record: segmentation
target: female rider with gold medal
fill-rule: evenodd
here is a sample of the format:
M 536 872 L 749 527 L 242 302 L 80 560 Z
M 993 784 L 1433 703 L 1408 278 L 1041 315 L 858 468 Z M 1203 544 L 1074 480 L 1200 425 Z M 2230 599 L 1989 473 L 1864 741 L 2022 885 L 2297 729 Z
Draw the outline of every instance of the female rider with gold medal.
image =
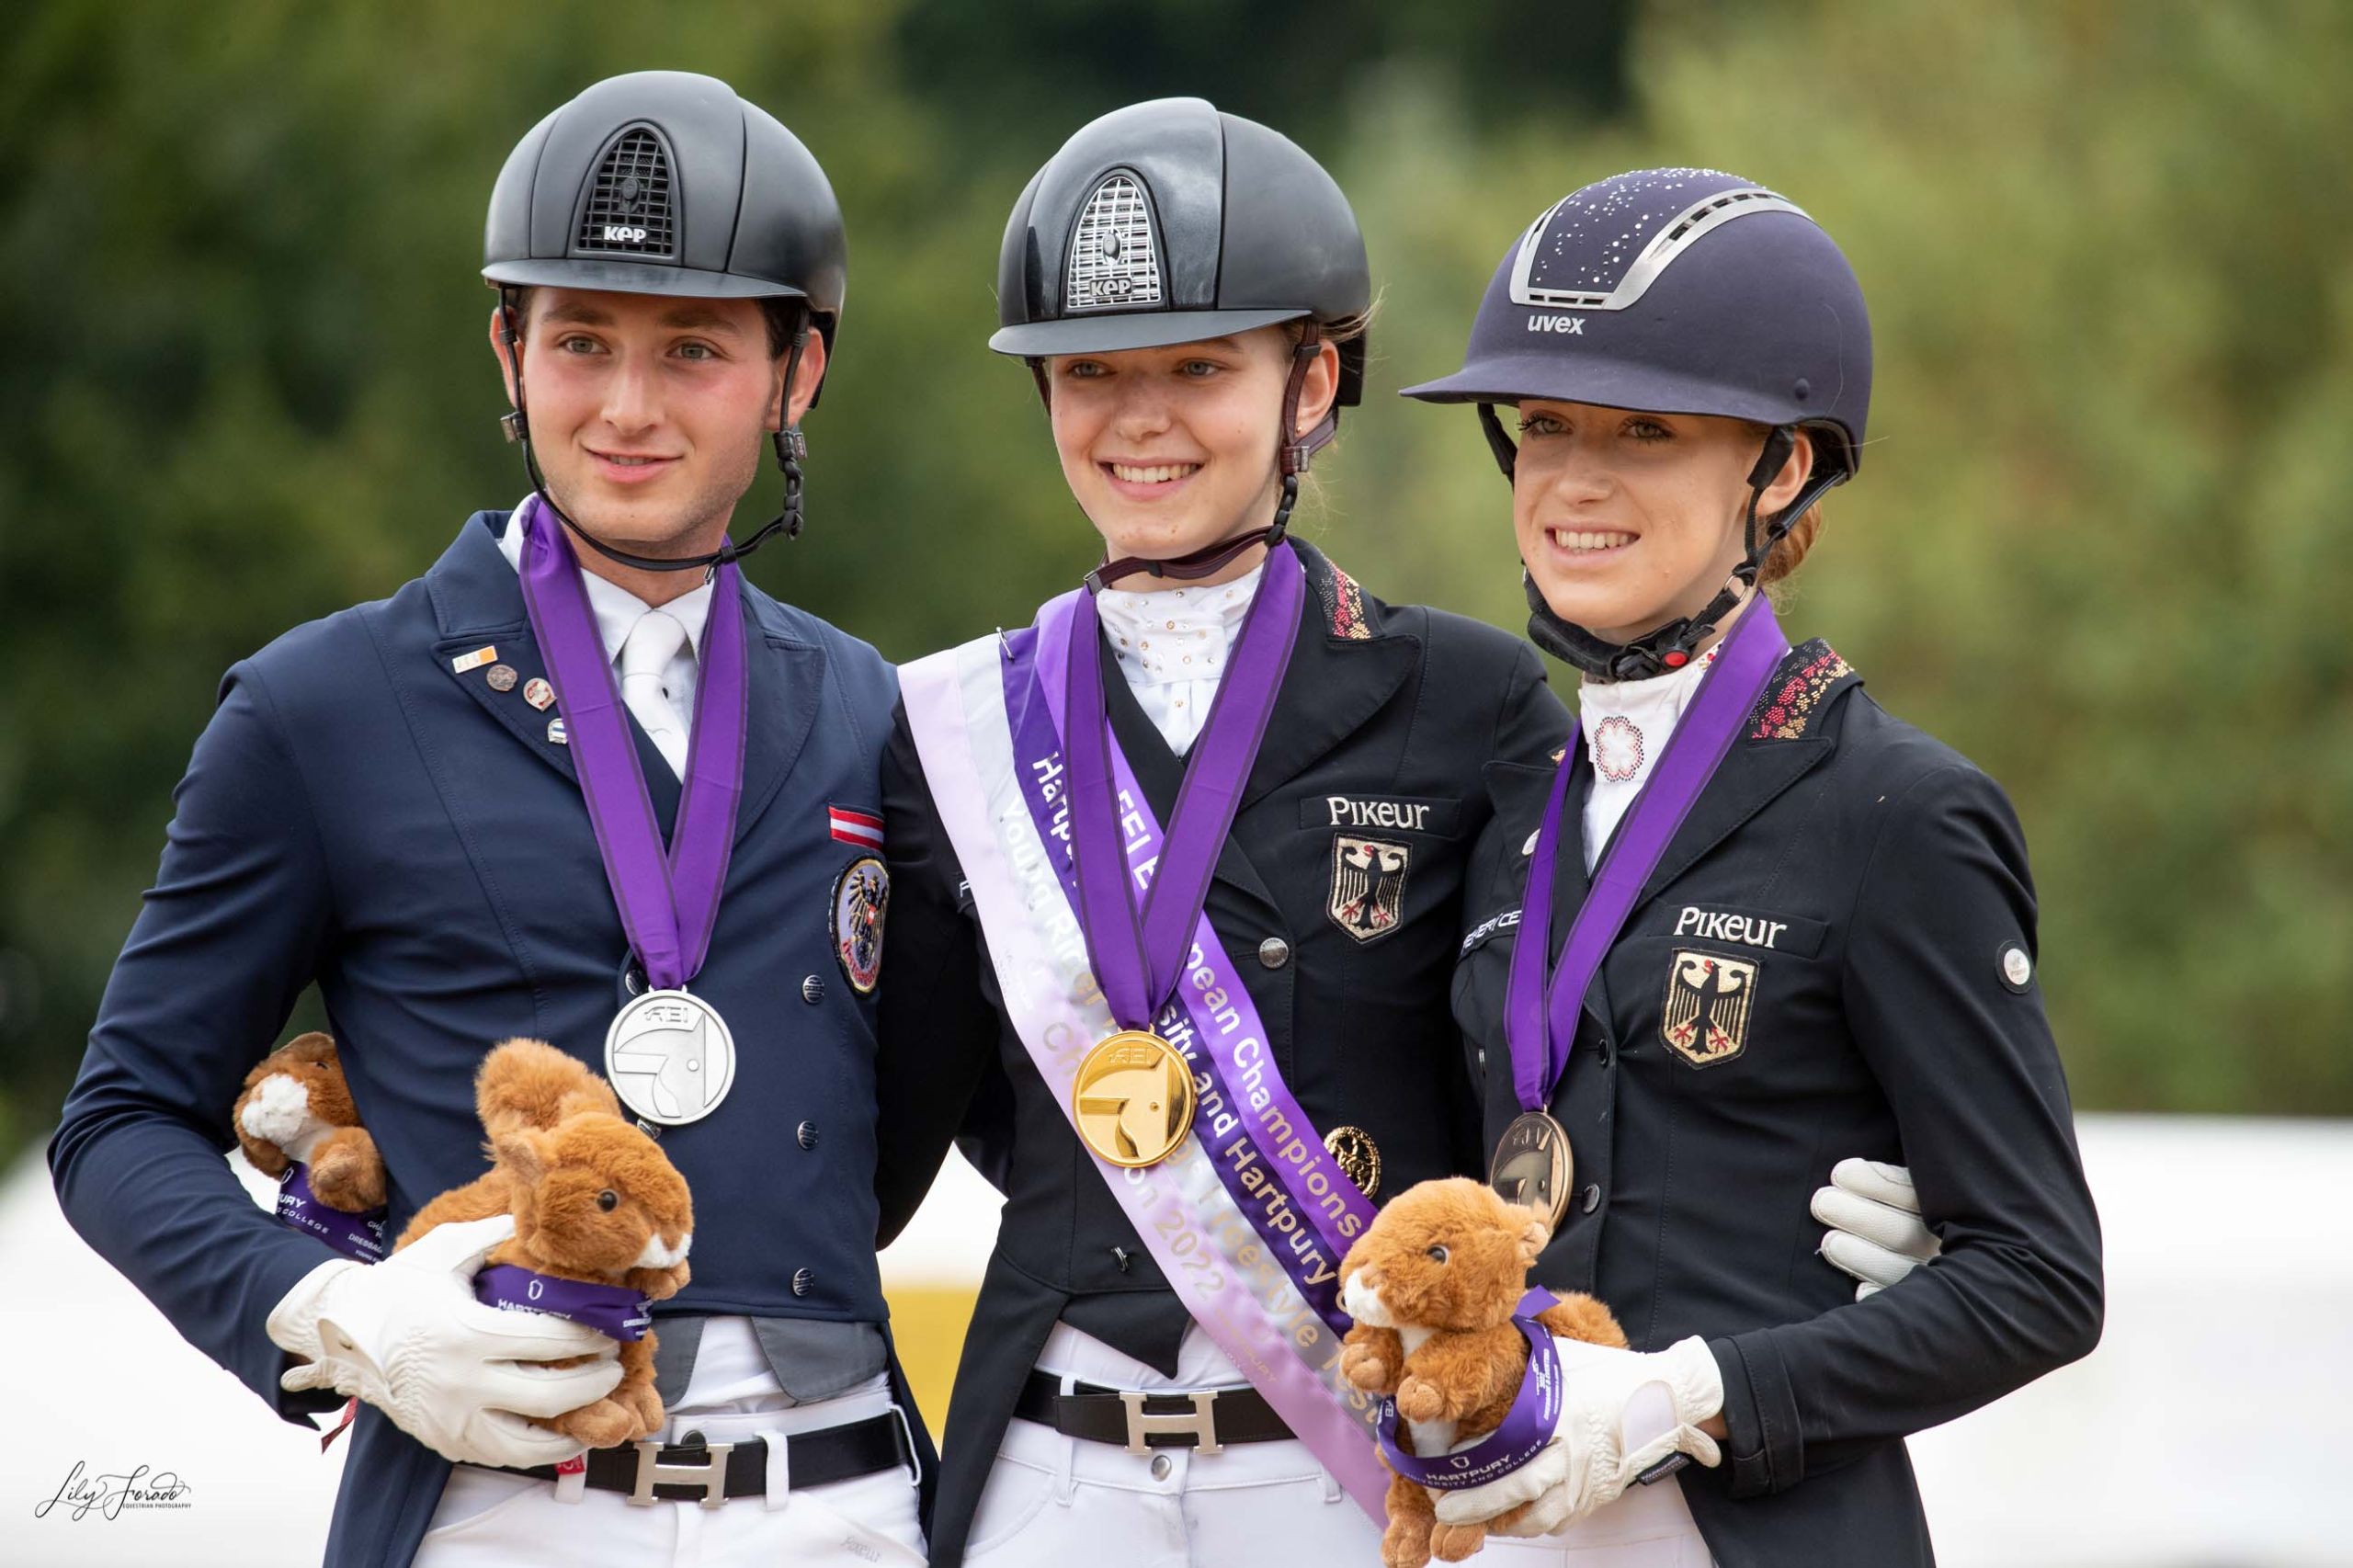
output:
M 1542 214 L 1505 256 L 1478 313 L 1463 370 L 1406 395 L 1475 405 L 1507 478 L 1537 643 L 1582 670 L 1579 732 L 1557 767 L 1497 757 L 1493 806 L 1472 869 L 1472 928 L 1455 982 L 1455 1011 L 1484 1068 L 1483 1107 L 1500 1187 L 1543 1203 L 1557 1227 L 1535 1279 L 1601 1295 L 1625 1323 L 1633 1351 L 1562 1345 L 1568 1385 L 1553 1446 L 1514 1475 L 1439 1499 L 1441 1518 L 1482 1518 L 1535 1498 L 1518 1534 L 1643 1511 L 1685 1542 L 1678 1564 L 1927 1563 L 1932 1554 L 1903 1441 L 2085 1354 L 2097 1338 L 2103 1301 L 2097 1221 L 2077 1160 L 2064 1082 L 2034 979 L 2035 905 L 2021 831 L 2000 788 L 1953 751 L 1882 710 L 1825 642 L 1788 643 L 1760 587 L 1788 574 L 1816 538 L 1819 498 L 1857 469 L 1872 373 L 1869 324 L 1857 279 L 1830 236 L 1790 200 L 1722 172 L 1637 170 L 1583 188 Z M 1907 1160 L 1942 1255 L 1891 1289 L 1857 1300 L 1801 1212 L 1838 1154 Z M 1859 1160 L 1840 1168 L 1841 1185 L 1891 1186 Z

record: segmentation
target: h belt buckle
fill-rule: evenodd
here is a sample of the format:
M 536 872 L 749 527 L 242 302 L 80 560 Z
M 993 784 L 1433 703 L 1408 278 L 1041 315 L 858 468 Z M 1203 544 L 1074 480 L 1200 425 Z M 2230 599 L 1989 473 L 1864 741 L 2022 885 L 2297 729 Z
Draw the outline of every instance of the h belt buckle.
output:
M 697 1464 L 662 1462 L 658 1457 L 665 1445 L 657 1440 L 642 1439 L 631 1444 L 637 1454 L 637 1467 L 633 1490 L 625 1498 L 631 1506 L 649 1506 L 668 1500 L 656 1497 L 654 1488 L 657 1484 L 702 1485 L 705 1494 L 699 1502 L 704 1508 L 718 1508 L 727 1500 L 725 1488 L 728 1456 L 734 1445 L 727 1442 L 693 1445 L 707 1452 L 706 1463 Z
M 1195 1452 L 1211 1455 L 1222 1451 L 1222 1445 L 1217 1440 L 1213 1410 L 1216 1391 L 1197 1391 L 1186 1395 L 1192 1402 L 1193 1413 L 1147 1413 L 1143 1407 L 1148 1397 L 1173 1397 L 1124 1390 L 1119 1394 L 1125 1410 L 1127 1431 L 1126 1450 L 1134 1455 L 1144 1455 L 1150 1450 L 1145 1438 L 1149 1434 L 1190 1435 L 1196 1438 Z

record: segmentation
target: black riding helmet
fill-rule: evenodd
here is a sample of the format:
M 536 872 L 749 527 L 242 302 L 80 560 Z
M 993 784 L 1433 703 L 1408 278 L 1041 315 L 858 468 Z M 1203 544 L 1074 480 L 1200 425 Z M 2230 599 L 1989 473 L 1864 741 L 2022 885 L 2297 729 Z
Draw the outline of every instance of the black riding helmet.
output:
M 692 298 L 790 299 L 802 305 L 786 359 L 789 389 L 813 325 L 831 353 L 843 303 L 847 250 L 840 210 L 825 176 L 807 148 L 780 122 L 715 78 L 679 72 L 641 72 L 600 81 L 539 122 L 511 152 L 493 190 L 485 225 L 483 278 L 500 290 L 505 333 L 515 359 L 517 407 L 506 420 L 543 505 L 597 551 L 634 568 L 668 571 L 701 569 L 747 553 L 778 530 L 799 533 L 804 437 L 790 423 L 771 436 L 787 489 L 781 512 L 743 544 L 687 561 L 654 559 L 613 550 L 583 530 L 549 498 L 531 451 L 521 376 L 517 290 L 549 286 Z
M 1010 214 L 997 277 L 1001 326 L 990 347 L 1029 361 L 1044 395 L 1043 358 L 1168 346 L 1292 322 L 1305 323 L 1285 393 L 1279 447 L 1283 493 L 1272 525 L 1173 561 L 1108 562 L 1092 580 L 1138 569 L 1187 579 L 1208 574 L 1253 544 L 1279 541 L 1296 499 L 1297 477 L 1336 430 L 1337 407 L 1360 402 L 1367 345 L 1363 335 L 1337 346 L 1341 370 L 1334 412 L 1303 437 L 1292 429 L 1307 369 L 1320 354 L 1323 326 L 1361 318 L 1370 306 L 1370 279 L 1362 236 L 1347 201 L 1327 172 L 1287 137 L 1196 98 L 1166 98 L 1127 107 L 1084 126 L 1031 180 Z
M 1827 490 L 1851 477 L 1859 464 L 1870 403 L 1872 361 L 1869 316 L 1853 270 L 1831 237 L 1795 204 L 1735 175 L 1690 167 L 1622 173 L 1574 192 L 1540 215 L 1502 259 L 1478 311 L 1461 371 L 1405 390 L 1403 395 L 1434 403 L 1474 403 L 1500 467 L 1510 477 L 1517 454 L 1495 405 L 1543 398 L 1646 412 L 1733 416 L 1770 427 L 1750 480 L 1746 557 L 1722 591 L 1698 616 L 1677 619 L 1627 645 L 1608 642 L 1556 617 L 1529 581 L 1530 637 L 1558 656 L 1604 679 L 1638 678 L 1681 666 L 1748 587 L 1770 549 Z M 1756 501 L 1786 462 L 1798 427 L 1813 435 L 1816 460 L 1807 483 L 1788 507 L 1758 527 Z

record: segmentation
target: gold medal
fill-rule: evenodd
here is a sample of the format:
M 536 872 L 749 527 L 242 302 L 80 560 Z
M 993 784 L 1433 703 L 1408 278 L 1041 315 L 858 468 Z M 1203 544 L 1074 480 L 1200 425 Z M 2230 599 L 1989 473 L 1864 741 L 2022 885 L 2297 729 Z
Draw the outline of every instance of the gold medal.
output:
M 1569 1206 L 1574 1163 L 1567 1134 L 1556 1120 L 1542 1111 L 1528 1111 L 1516 1118 L 1498 1142 L 1491 1165 L 1490 1187 L 1507 1200 L 1533 1209 L 1555 1231 Z
M 1166 1040 L 1145 1030 L 1127 1030 L 1109 1036 L 1092 1049 L 1079 1064 L 1072 1093 L 1078 1133 L 1090 1150 L 1110 1164 L 1131 1168 L 1153 1165 L 1170 1155 L 1189 1136 L 1195 1108 L 1195 1087 L 1191 1072 L 1181 1053 Z
M 1349 1125 L 1334 1127 L 1325 1134 L 1324 1142 L 1327 1151 L 1368 1200 L 1377 1196 L 1381 1174 L 1381 1154 L 1372 1138 L 1364 1130 Z

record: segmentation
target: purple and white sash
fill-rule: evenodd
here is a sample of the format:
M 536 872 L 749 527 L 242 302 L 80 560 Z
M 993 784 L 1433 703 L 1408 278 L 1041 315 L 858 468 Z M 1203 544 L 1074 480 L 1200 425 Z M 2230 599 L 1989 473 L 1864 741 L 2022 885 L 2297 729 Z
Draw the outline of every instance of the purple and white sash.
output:
M 1189 1313 L 1371 1517 L 1381 1522 L 1387 1478 L 1375 1450 L 1377 1403 L 1340 1376 L 1339 1258 L 1370 1221 L 1373 1207 L 1337 1166 L 1282 1081 L 1236 967 L 1202 915 L 1183 978 L 1154 1028 L 1188 1057 L 1200 1098 L 1194 1136 L 1156 1165 L 1128 1170 L 1097 1158 L 1097 1168 Z M 985 637 L 902 668 L 902 695 L 933 797 L 972 890 L 1010 1021 L 1066 1117 L 1076 1067 L 1092 1045 L 1120 1028 L 1097 981 L 1075 906 L 1061 741 L 1064 649 L 1075 593 L 1046 604 L 1035 626 L 1009 638 Z M 1142 888 L 1155 869 L 1164 834 L 1115 743 L 1110 749 L 1127 867 Z

